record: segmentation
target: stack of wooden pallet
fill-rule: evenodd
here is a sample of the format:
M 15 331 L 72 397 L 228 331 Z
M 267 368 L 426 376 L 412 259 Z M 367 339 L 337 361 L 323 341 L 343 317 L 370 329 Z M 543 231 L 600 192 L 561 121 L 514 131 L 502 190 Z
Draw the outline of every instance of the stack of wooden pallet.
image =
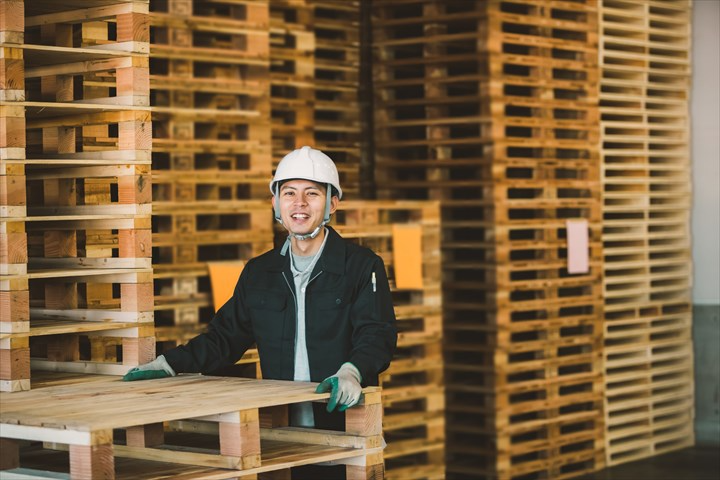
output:
M 437 202 L 387 201 L 342 201 L 333 225 L 343 237 L 372 249 L 383 258 L 388 272 L 394 302 L 399 334 L 397 351 L 389 369 L 379 377 L 383 388 L 384 422 L 384 433 L 388 446 L 384 453 L 386 462 L 386 479 L 444 478 L 444 444 L 445 434 L 442 341 L 442 311 L 440 285 L 440 231 L 439 206 Z
M 272 152 L 275 166 L 282 157 L 290 151 L 301 146 L 314 144 L 314 134 L 313 130 L 314 118 L 313 102 L 314 96 L 314 62 L 315 38 L 312 28 L 312 9 L 307 0 L 277 0 L 270 3 L 270 52 L 272 128 Z
M 501 432 L 496 469 L 527 478 L 566 478 L 603 468 L 602 316 L 601 217 L 599 173 L 598 120 L 597 4 L 591 0 L 572 3 L 502 2 L 491 4 L 488 11 L 489 99 L 492 118 L 495 292 L 494 306 L 497 331 L 494 370 L 495 427 Z M 571 244 L 569 221 L 579 219 L 587 223 L 584 229 L 589 241 L 583 247 L 589 267 L 572 272 L 569 259 Z M 459 397 L 466 375 L 458 375 Z M 461 440 L 466 431 L 458 427 L 456 440 Z M 457 447 L 458 458 L 471 449 Z
M 612 465 L 693 445 L 693 376 L 690 285 L 690 253 L 689 230 L 690 186 L 688 95 L 690 81 L 690 4 L 689 0 L 640 2 L 617 0 L 604 0 L 600 5 L 601 110 L 604 218 L 603 225 L 605 308 L 605 365 L 607 462 Z
M 24 20 L 23 1 L 0 2 L 0 96 L 0 336 L 0 390 L 5 391 L 28 389 L 30 382 L 28 338 L 17 334 L 29 332 L 29 295 L 27 273 L 28 259 L 26 229 L 25 122 L 25 112 L 22 104 L 25 98 L 25 84 L 23 58 Z
M 239 2 L 216 0 L 197 2 L 189 0 L 171 0 L 154 3 L 151 14 L 150 81 L 153 122 L 153 263 L 155 271 L 155 311 L 159 352 L 184 342 L 204 329 L 214 314 L 207 262 L 248 259 L 272 247 L 272 218 L 267 200 L 269 194 L 267 183 L 271 175 L 269 79 L 269 18 L 267 1 Z
M 2 229 L 2 390 L 30 389 L 31 372 L 42 370 L 119 374 L 154 357 L 150 213 L 151 191 L 149 174 L 151 139 L 148 79 L 148 33 L 147 1 L 2 1 L 2 137 L 3 204 Z
M 336 163 L 345 197 L 356 197 L 359 189 L 360 151 L 360 127 L 358 98 L 359 84 L 359 3 L 336 0 L 279 0 L 270 2 L 270 37 L 272 132 L 272 148 L 275 166 L 289 151 L 307 144 L 326 152 Z
M 350 2 L 346 0 L 312 0 L 313 14 L 313 28 L 315 40 L 314 63 L 314 145 L 332 158 L 338 169 L 345 198 L 359 198 L 360 177 L 360 145 L 361 135 L 360 110 L 358 97 L 360 72 L 360 9 L 359 2 Z
M 443 240 L 443 298 L 445 326 L 448 452 L 448 475 L 454 478 L 565 478 L 602 467 L 601 270 L 597 87 L 596 8 L 594 2 L 493 2 L 390 1 L 374 3 L 376 135 L 378 191 L 387 198 L 433 198 L 441 201 Z M 571 276 L 567 269 L 566 220 L 586 220 L 589 237 L 589 272 Z

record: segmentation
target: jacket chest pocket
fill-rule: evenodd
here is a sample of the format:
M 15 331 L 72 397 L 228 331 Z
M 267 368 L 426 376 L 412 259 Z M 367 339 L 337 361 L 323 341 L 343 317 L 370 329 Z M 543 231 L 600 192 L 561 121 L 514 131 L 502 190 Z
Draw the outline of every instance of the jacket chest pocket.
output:
M 347 303 L 344 293 L 340 291 L 338 292 L 324 292 L 313 295 L 312 299 L 313 307 L 320 311 L 330 311 L 344 308 Z
M 249 290 L 246 299 L 247 306 L 250 313 L 254 332 L 257 340 L 279 340 L 295 333 L 290 333 L 285 321 L 288 305 L 287 297 L 283 294 L 265 291 L 255 291 Z
M 313 295 L 308 305 L 312 305 L 306 317 L 311 314 L 313 318 L 307 318 L 306 321 L 308 327 L 314 333 L 321 337 L 330 338 L 334 338 L 338 332 L 347 327 L 349 323 L 349 315 L 348 311 L 349 305 L 348 299 L 343 292 L 324 292 Z

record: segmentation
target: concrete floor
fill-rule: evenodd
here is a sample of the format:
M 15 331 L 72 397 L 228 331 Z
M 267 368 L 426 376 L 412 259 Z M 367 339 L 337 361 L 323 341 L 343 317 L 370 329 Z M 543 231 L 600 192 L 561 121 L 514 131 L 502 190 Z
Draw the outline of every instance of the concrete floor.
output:
M 681 450 L 654 457 L 609 468 L 593 474 L 581 477 L 580 480 L 720 480 L 720 446 L 697 446 L 695 447 Z

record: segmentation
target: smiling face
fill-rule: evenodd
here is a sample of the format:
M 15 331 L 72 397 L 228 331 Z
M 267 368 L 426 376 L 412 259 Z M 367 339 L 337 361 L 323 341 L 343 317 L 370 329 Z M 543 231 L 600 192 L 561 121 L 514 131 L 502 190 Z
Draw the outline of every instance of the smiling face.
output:
M 273 205 L 279 201 L 281 218 L 284 226 L 288 231 L 297 235 L 303 235 L 311 233 L 322 223 L 324 217 L 326 200 L 326 186 L 309 180 L 296 179 L 285 182 L 280 188 L 279 198 L 273 197 Z M 335 212 L 339 199 L 335 196 L 331 200 L 331 214 Z M 319 235 L 315 240 L 320 239 L 320 244 L 324 235 Z M 293 238 L 293 243 L 297 240 Z

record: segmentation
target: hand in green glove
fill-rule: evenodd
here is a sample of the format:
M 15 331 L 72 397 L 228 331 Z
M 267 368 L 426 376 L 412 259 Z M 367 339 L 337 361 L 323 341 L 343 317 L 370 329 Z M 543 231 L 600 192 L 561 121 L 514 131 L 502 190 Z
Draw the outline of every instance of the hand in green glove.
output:
M 342 412 L 355 405 L 359 402 L 362 396 L 361 377 L 359 370 L 351 363 L 345 362 L 340 368 L 336 374 L 327 378 L 320 383 L 316 389 L 315 393 L 324 393 L 330 391 L 331 396 L 327 405 L 327 411 L 331 412 L 339 405 L 338 411 Z
M 151 379 L 158 378 L 164 378 L 172 376 L 176 376 L 176 374 L 163 355 L 161 355 L 151 362 L 133 368 L 126 373 L 123 377 L 123 381 L 130 381 Z

